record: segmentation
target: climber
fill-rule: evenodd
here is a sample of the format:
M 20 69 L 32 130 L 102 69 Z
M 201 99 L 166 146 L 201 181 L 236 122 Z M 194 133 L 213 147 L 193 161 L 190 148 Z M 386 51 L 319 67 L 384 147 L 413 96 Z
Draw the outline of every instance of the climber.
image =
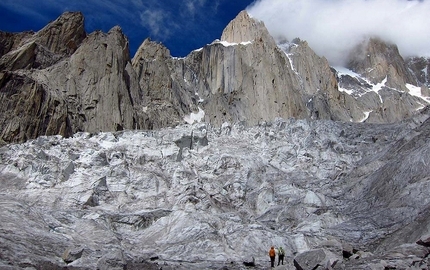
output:
M 269 252 L 269 256 L 271 261 L 271 267 L 274 268 L 275 259 L 276 253 L 274 247 L 275 246 L 272 246 Z
M 281 247 L 279 247 L 278 252 L 278 265 L 279 267 L 281 260 L 282 262 L 282 266 L 284 262 L 284 260 L 285 252 L 283 248 Z

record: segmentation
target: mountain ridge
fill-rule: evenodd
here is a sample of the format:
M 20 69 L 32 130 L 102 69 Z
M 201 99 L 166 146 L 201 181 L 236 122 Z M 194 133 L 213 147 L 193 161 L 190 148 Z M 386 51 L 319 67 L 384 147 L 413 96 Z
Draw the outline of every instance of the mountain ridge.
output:
M 349 90 L 369 92 L 369 85 L 359 82 L 367 77 L 372 84 L 379 83 L 384 95 L 366 95 L 358 98 L 342 90 L 344 80 L 336 75 L 326 59 L 315 54 L 305 41 L 277 45 L 263 24 L 251 17 L 243 10 L 223 31 L 221 40 L 194 51 L 184 58 L 173 58 L 163 45 L 146 39 L 134 56 L 130 58 L 127 39 L 118 27 L 114 27 L 106 34 L 97 31 L 88 35 L 83 30 L 84 19 L 81 13 L 66 13 L 36 33 L 8 35 L 1 42 L 4 46 L 0 61 L 3 94 L 2 103 L 17 103 L 8 93 L 9 85 L 14 85 L 14 78 L 25 76 L 30 82 L 18 87 L 26 88 L 37 84 L 44 96 L 56 95 L 59 104 L 65 104 L 67 113 L 57 112 L 55 106 L 43 99 L 36 105 L 54 113 L 41 113 L 37 118 L 45 118 L 48 124 L 40 125 L 34 130 L 28 122 L 9 109 L 3 109 L 1 137 L 4 142 L 21 142 L 41 135 L 60 134 L 67 137 L 78 131 L 112 131 L 124 129 L 150 129 L 178 125 L 192 114 L 202 111 L 200 120 L 219 125 L 225 122 L 243 121 L 251 125 L 281 117 L 328 119 L 339 121 L 368 121 L 380 123 L 397 121 L 411 116 L 428 101 L 410 97 L 408 85 L 416 78 L 422 78 L 414 84 L 422 86 L 422 93 L 428 93 L 427 85 L 421 82 L 427 78 L 421 74 L 412 75 L 410 70 L 423 71 L 407 67 L 394 45 L 387 46 L 381 41 L 373 41 L 367 44 L 379 44 L 377 48 L 367 47 L 368 53 L 374 55 L 375 60 L 363 63 L 357 56 L 350 64 L 362 78 L 347 78 Z M 377 75 L 367 74 L 366 69 L 382 67 Z M 57 119 L 55 124 L 48 122 L 51 117 Z M 380 81 L 384 76 L 388 78 L 386 83 Z M 72 74 L 70 78 L 63 77 L 65 73 Z M 112 89 L 118 89 L 117 93 L 108 93 Z M 100 66 L 105 61 L 107 69 Z M 406 95 L 407 101 L 400 101 Z M 9 40 L 17 37 L 17 42 Z

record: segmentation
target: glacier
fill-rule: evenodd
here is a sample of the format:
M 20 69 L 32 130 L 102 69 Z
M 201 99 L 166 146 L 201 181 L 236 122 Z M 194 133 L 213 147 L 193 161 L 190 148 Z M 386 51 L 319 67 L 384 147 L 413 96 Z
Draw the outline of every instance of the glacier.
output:
M 147 131 L 141 130 L 116 132 L 78 133 L 71 137 L 45 136 L 20 144 L 10 144 L 0 148 L 1 206 L 0 221 L 1 267 L 8 267 L 6 262 L 35 269 L 41 265 L 53 265 L 76 269 L 177 269 L 245 269 L 243 263 L 255 259 L 256 269 L 265 269 L 269 263 L 267 252 L 271 245 L 285 247 L 287 264 L 279 269 L 294 269 L 297 254 L 321 248 L 326 254 L 325 262 L 347 265 L 352 262 L 359 270 L 360 264 L 369 265 L 369 258 L 379 258 L 380 264 L 391 262 L 384 253 L 407 243 L 414 246 L 410 251 L 416 253 L 422 247 L 414 242 L 427 233 L 426 227 L 414 224 L 428 208 L 429 169 L 428 112 L 424 111 L 414 118 L 400 123 L 382 125 L 278 118 L 272 122 L 262 122 L 256 126 L 247 126 L 240 123 L 224 123 L 220 128 L 204 123 Z M 361 259 L 349 261 L 341 256 L 348 244 L 361 252 Z M 407 242 L 398 232 L 413 227 L 417 238 L 407 237 Z M 374 193 L 391 189 L 387 196 L 373 197 Z M 396 167 L 394 174 L 402 177 L 392 177 L 392 166 Z M 409 260 L 418 260 L 416 255 Z

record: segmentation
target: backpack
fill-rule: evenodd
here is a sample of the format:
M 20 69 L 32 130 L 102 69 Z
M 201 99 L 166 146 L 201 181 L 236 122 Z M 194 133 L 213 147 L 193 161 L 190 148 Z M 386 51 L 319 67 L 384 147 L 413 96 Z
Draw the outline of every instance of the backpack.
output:
M 274 249 L 270 249 L 269 254 L 270 257 L 274 257 L 275 255 L 275 250 Z

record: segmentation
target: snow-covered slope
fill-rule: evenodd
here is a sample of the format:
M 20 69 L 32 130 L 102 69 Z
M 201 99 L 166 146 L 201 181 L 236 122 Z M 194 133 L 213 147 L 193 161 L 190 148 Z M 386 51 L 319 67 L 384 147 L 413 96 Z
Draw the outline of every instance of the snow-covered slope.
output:
M 373 92 L 377 93 L 385 87 L 390 88 L 386 84 L 387 78 L 383 79 L 380 83 L 373 83 L 366 78 L 358 74 L 347 68 L 343 67 L 333 67 L 337 72 L 337 76 L 341 82 L 339 90 L 347 93 L 354 96 L 359 97 L 369 92 Z M 408 92 L 395 89 L 391 88 L 391 90 L 401 92 L 415 96 L 423 100 L 422 102 L 424 106 L 419 109 L 421 109 L 426 106 L 430 103 L 430 97 L 422 94 L 421 87 L 406 83 L 405 86 L 409 91 Z M 361 82 L 360 86 L 363 86 L 360 88 L 354 88 L 347 84 L 343 85 L 342 82 L 349 79 L 353 79 L 357 82 Z

